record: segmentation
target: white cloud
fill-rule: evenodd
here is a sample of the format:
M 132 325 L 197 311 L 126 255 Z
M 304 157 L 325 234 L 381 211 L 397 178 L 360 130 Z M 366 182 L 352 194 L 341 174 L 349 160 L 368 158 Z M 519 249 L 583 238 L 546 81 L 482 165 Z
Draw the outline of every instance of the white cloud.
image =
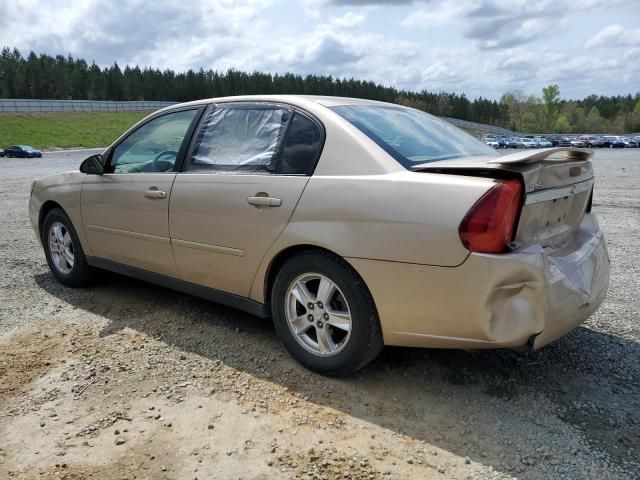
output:
M 559 82 L 563 95 L 575 97 L 591 94 L 635 93 L 638 87 L 640 36 L 637 0 L 432 0 L 416 1 L 349 0 L 193 0 L 187 4 L 180 0 L 132 1 L 102 0 L 16 0 L 0 2 L 0 45 L 18 46 L 25 55 L 31 50 L 53 54 L 71 54 L 105 66 L 117 61 L 122 67 L 125 63 L 178 70 L 205 68 L 255 70 L 354 77 L 406 89 L 463 92 L 470 96 L 498 97 L 505 91 L 516 87 L 535 94 L 546 84 Z M 613 1 L 622 25 L 606 25 Z M 585 45 L 595 50 L 585 52 L 583 46 L 586 28 L 597 32 Z M 616 46 L 615 55 L 593 47 Z
M 602 46 L 607 47 L 634 46 L 640 46 L 640 29 L 626 29 L 622 26 L 618 24 L 614 24 L 606 27 L 601 30 L 594 36 L 585 43 L 585 47 L 589 48 Z
M 543 0 L 535 2 L 524 0 L 514 0 L 507 2 L 464 0 L 456 2 L 441 0 L 439 3 L 423 7 L 405 17 L 402 22 L 402 26 L 428 29 L 447 24 L 451 24 L 460 29 L 465 37 L 474 41 L 474 45 L 479 49 L 510 48 L 514 46 L 535 41 L 556 27 L 567 10 L 562 1 Z
M 435 25 L 441 26 L 453 23 L 460 19 L 470 11 L 472 6 L 463 2 L 440 2 L 442 3 L 427 7 L 413 9 L 401 22 L 402 27 L 429 28 Z
M 333 18 L 330 23 L 334 26 L 339 29 L 345 29 L 358 27 L 362 26 L 365 20 L 366 16 L 365 14 L 356 14 L 352 12 L 347 12 L 345 15 Z

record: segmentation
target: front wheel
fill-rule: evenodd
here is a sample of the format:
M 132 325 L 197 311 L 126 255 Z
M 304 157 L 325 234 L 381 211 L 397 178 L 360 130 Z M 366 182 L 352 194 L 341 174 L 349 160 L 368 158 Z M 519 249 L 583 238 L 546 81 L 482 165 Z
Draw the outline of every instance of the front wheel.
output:
M 93 270 L 88 264 L 76 232 L 68 216 L 60 208 L 54 208 L 46 215 L 41 228 L 42 243 L 44 248 L 47 262 L 52 273 L 60 283 L 72 287 L 82 287 L 91 283 Z
M 363 367 L 375 358 L 383 347 L 383 340 L 379 321 L 373 300 L 364 282 L 348 263 L 327 252 L 304 252 L 289 259 L 277 274 L 272 291 L 271 300 L 274 323 L 279 336 L 289 352 L 305 367 L 320 374 L 335 376 L 347 375 Z

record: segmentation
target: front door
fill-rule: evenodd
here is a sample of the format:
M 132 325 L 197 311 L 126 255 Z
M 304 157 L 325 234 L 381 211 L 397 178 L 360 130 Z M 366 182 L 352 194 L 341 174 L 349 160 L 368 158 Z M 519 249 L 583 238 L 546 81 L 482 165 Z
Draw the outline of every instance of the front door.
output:
M 170 242 L 168 222 L 168 210 L 171 191 L 176 175 L 176 161 L 186 148 L 186 136 L 197 114 L 197 108 L 164 114 L 152 119 L 138 128 L 116 145 L 107 155 L 105 175 L 88 175 L 83 184 L 81 198 L 83 226 L 92 251 L 95 256 L 169 276 L 177 277 Z
M 185 160 L 184 172 L 178 175 L 173 186 L 169 216 L 172 246 L 177 267 L 182 279 L 229 293 L 247 297 L 256 271 L 267 250 L 286 226 L 315 166 L 322 142 L 322 129 L 313 119 L 286 106 L 266 103 L 240 102 L 211 106 L 205 113 L 190 153 Z

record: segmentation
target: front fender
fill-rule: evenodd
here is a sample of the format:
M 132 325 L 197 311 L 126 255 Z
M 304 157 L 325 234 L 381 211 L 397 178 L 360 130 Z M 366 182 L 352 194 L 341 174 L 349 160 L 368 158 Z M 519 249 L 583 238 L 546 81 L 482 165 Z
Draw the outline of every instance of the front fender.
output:
M 52 175 L 36 180 L 31 193 L 29 204 L 29 214 L 31 223 L 38 240 L 41 241 L 40 225 L 42 208 L 54 204 L 59 205 L 70 219 L 75 229 L 84 251 L 88 255 L 93 255 L 86 238 L 82 222 L 81 209 L 81 191 L 83 182 L 86 175 L 76 171 Z

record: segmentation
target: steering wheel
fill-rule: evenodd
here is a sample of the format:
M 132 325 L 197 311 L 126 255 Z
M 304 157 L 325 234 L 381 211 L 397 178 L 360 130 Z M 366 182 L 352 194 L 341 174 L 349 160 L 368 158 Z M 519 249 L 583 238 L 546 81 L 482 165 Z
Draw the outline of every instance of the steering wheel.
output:
M 174 162 L 177 157 L 178 153 L 179 152 L 168 150 L 160 152 L 156 155 L 152 161 L 151 165 L 153 173 L 154 172 L 158 172 L 165 171 L 167 170 L 161 170 L 160 167 L 160 158 L 170 156 L 174 158 Z

